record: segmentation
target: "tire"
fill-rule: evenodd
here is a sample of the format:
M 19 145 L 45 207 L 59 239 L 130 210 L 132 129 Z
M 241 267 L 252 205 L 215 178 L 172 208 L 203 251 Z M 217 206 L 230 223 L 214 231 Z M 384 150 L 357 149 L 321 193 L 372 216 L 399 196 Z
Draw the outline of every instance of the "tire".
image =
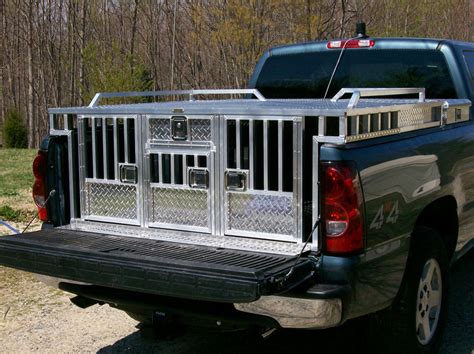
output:
M 416 230 L 412 236 L 412 244 L 403 281 L 398 295 L 393 305 L 378 316 L 377 346 L 385 352 L 396 353 L 436 353 L 439 348 L 447 316 L 447 305 L 449 282 L 449 270 L 448 257 L 445 245 L 437 231 L 430 228 L 423 227 Z

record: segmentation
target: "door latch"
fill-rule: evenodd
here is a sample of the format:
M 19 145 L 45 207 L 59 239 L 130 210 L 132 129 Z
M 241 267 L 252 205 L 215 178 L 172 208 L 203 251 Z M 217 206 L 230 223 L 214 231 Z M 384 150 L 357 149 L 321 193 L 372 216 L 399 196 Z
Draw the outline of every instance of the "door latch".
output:
M 246 170 L 227 170 L 225 173 L 225 185 L 227 190 L 238 191 L 246 191 L 247 189 L 248 171 Z
M 130 164 L 121 164 L 119 165 L 120 171 L 120 180 L 122 183 L 135 184 L 137 183 L 138 179 L 138 169 L 136 165 Z
M 188 182 L 190 187 L 194 189 L 207 189 L 209 184 L 209 172 L 207 169 L 201 168 L 189 168 L 188 171 Z
M 171 118 L 171 126 L 172 136 L 173 140 L 187 140 L 188 134 L 188 129 L 187 118 L 183 116 L 176 116 Z

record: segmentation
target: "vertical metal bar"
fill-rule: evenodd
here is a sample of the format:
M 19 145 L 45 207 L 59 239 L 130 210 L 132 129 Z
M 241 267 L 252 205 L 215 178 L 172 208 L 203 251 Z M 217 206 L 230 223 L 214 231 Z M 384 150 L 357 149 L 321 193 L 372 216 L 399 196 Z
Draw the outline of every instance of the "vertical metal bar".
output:
M 188 181 L 187 180 L 187 155 L 183 154 L 182 157 L 182 177 L 183 185 L 187 185 Z
M 175 184 L 175 155 L 176 154 L 172 153 L 170 155 L 170 161 L 171 179 L 171 184 Z
M 303 182 L 302 184 L 303 176 L 303 131 L 305 127 L 305 119 L 303 116 L 300 121 L 296 126 L 297 134 L 297 156 L 295 159 L 297 162 L 297 182 L 296 184 L 297 188 L 293 191 L 297 190 L 296 197 L 296 213 L 297 217 L 295 223 L 295 232 L 294 236 L 296 241 L 302 242 L 304 241 L 303 228 Z
M 378 116 L 377 121 L 378 119 L 378 131 L 382 131 L 382 124 L 381 120 L 382 114 L 380 113 L 376 116 Z
M 347 135 L 347 120 L 345 116 L 341 116 L 340 118 L 339 116 L 339 136 L 345 138 Z
M 249 123 L 249 189 L 252 190 L 254 189 L 254 120 L 250 118 Z
M 97 178 L 97 151 L 96 132 L 96 125 L 95 118 L 91 116 L 90 121 L 91 119 L 92 135 L 92 155 L 93 175 L 93 179 Z
M 304 128 L 304 118 L 302 118 L 293 122 L 293 208 L 294 208 L 296 217 L 294 221 L 295 229 L 294 237 L 296 242 L 303 242 L 302 223 L 302 153 L 302 132 Z
M 146 160 L 146 155 L 144 149 L 144 145 L 142 142 L 143 133 L 142 135 L 142 126 L 144 121 L 143 116 L 139 115 L 132 118 L 134 126 L 135 162 L 137 166 L 137 170 L 138 172 L 137 177 L 136 202 L 138 221 L 139 225 L 145 225 L 146 221 L 146 202 L 147 194 L 145 190 L 145 184 L 144 177 L 146 172 L 143 166 Z
M 238 119 L 235 120 L 236 138 L 236 168 L 239 169 L 241 168 L 241 143 L 240 124 L 240 120 Z
M 50 130 L 54 130 L 55 129 L 54 118 L 54 114 L 50 114 L 49 117 L 49 128 Z
M 77 213 L 76 212 L 76 198 L 77 198 L 75 185 L 76 187 L 77 183 L 76 179 L 77 163 L 77 157 L 73 150 L 73 145 L 77 138 L 73 135 L 71 131 L 67 132 L 68 156 L 69 180 L 69 187 L 70 209 L 70 217 L 75 218 Z
M 391 123 L 391 113 L 389 112 L 387 112 L 387 124 L 388 130 L 390 130 L 392 126 Z
M 324 116 L 319 116 L 318 121 L 318 136 L 325 136 L 326 134 L 326 117 Z
M 263 151 L 264 157 L 264 185 L 264 190 L 267 191 L 268 189 L 268 120 L 265 119 L 263 122 L 263 130 L 264 136 L 263 147 L 264 153 Z
M 162 153 L 158 153 L 158 161 L 159 179 L 159 183 L 163 184 L 163 160 Z
M 117 117 L 113 117 L 113 130 L 114 158 L 114 176 L 115 180 L 119 180 L 119 178 L 118 173 L 119 175 L 118 163 L 119 143 L 118 134 Z
M 140 152 L 142 148 L 141 139 L 143 135 L 140 133 L 142 132 L 141 127 L 143 119 L 139 119 L 143 116 L 137 116 L 132 120 L 133 122 L 134 130 L 135 158 L 135 163 L 139 165 L 140 167 L 140 160 L 143 164 L 143 161 L 140 159 L 144 156 Z
M 102 135 L 103 139 L 102 143 L 103 154 L 102 152 L 103 162 L 103 177 L 104 179 L 108 179 L 108 164 L 107 143 L 107 124 L 106 119 L 104 116 L 102 119 Z
M 67 114 L 63 114 L 64 126 L 64 130 L 70 130 L 70 123 L 68 117 L 68 115 Z
M 151 189 L 150 180 L 150 155 L 148 151 L 144 148 L 144 156 L 143 161 L 144 159 L 143 170 L 143 197 L 138 199 L 143 199 L 143 226 L 148 227 L 150 219 L 152 218 L 151 214 L 152 210 L 152 204 L 150 201 Z M 141 123 L 144 124 L 144 122 Z
M 282 192 L 283 188 L 283 122 L 282 120 L 278 120 L 278 191 Z
M 211 234 L 216 235 L 220 235 L 221 231 L 220 229 L 221 223 L 220 221 L 224 213 L 217 209 L 220 204 L 218 203 L 224 199 L 221 196 L 221 175 L 224 173 L 220 162 L 221 160 L 222 143 L 220 139 L 220 128 L 222 125 L 221 116 L 215 115 L 211 119 L 212 142 L 216 150 L 210 152 L 210 157 L 209 174 L 210 178 L 209 183 L 210 189 L 208 193 L 210 196 L 209 212 L 210 228 Z
M 78 144 L 78 154 L 79 176 L 79 185 L 80 217 L 84 218 L 86 214 L 85 193 L 85 180 L 87 176 L 87 172 L 86 169 L 87 163 L 86 138 L 86 134 L 87 118 L 83 117 L 77 117 L 78 121 L 77 125 L 78 131 L 77 130 Z M 73 217 L 73 215 L 70 216 Z
M 312 179 L 312 188 L 313 186 L 312 195 L 312 225 L 315 225 L 319 217 L 319 188 L 318 190 L 319 182 L 319 143 L 316 137 L 313 137 L 313 151 L 312 170 L 313 174 Z M 319 246 L 318 231 L 313 236 L 311 248 L 314 252 L 318 250 Z
M 356 135 L 359 135 L 361 133 L 360 130 L 360 117 L 358 114 L 356 117 Z
M 128 120 L 127 118 L 123 118 L 124 126 L 124 162 L 127 163 L 129 162 L 129 150 L 128 131 Z
M 229 208 L 228 209 L 229 204 L 228 200 L 229 196 L 228 192 L 225 186 L 225 174 L 227 170 L 228 166 L 228 138 L 227 134 L 228 128 L 228 120 L 226 116 L 222 116 L 222 120 L 220 122 L 220 137 L 219 135 L 221 149 L 220 153 L 221 159 L 221 163 L 220 167 L 222 171 L 220 179 L 220 186 L 221 198 L 216 200 L 216 204 L 217 208 L 220 226 L 220 234 L 224 236 L 229 228 L 228 218 Z M 221 204 L 223 200 L 223 209 Z
M 198 164 L 198 155 L 194 155 L 194 167 L 199 167 Z

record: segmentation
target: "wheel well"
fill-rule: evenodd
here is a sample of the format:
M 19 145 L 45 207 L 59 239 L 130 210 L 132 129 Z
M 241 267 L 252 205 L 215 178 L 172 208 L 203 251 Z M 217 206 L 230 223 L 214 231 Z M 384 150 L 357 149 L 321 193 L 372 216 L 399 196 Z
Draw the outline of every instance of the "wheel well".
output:
M 448 257 L 451 258 L 455 250 L 458 236 L 458 227 L 457 204 L 455 198 L 451 196 L 447 196 L 436 200 L 427 206 L 420 214 L 416 222 L 416 226 L 423 226 L 433 228 L 439 232 L 446 246 Z

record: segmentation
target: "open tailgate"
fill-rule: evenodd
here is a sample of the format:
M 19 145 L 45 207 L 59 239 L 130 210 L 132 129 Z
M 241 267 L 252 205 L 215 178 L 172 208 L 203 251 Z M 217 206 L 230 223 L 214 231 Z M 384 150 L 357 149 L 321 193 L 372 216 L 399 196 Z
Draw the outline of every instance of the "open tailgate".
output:
M 296 256 L 278 255 L 184 244 L 148 239 L 93 233 L 64 229 L 48 229 L 21 235 L 0 237 L 0 265 L 45 275 L 88 283 L 95 285 L 146 293 L 190 299 L 223 302 L 251 302 L 263 295 L 268 295 L 289 290 L 310 277 L 313 271 L 312 263 L 303 257 L 299 260 L 290 278 L 285 283 L 274 281 L 285 275 L 295 263 Z

